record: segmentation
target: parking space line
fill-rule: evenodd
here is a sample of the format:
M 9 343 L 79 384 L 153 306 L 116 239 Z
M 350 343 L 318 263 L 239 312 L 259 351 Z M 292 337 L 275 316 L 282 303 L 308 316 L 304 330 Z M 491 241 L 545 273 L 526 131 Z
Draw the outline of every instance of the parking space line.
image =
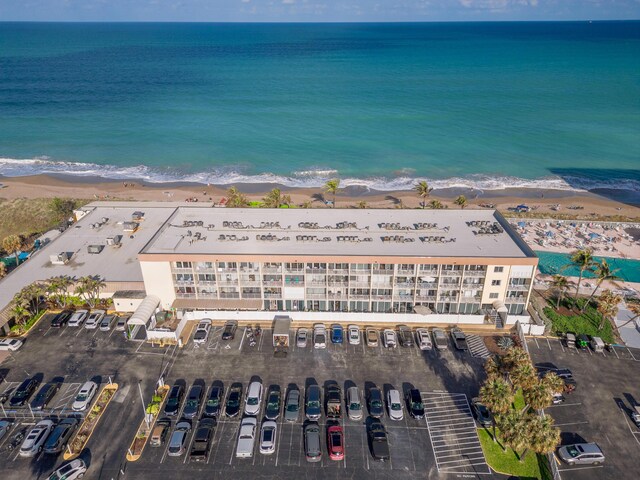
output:
M 634 361 L 638 361 L 637 360 L 629 348 L 627 346 L 627 350 L 633 359 Z
M 556 423 L 555 425 L 556 427 L 565 426 L 578 425 L 583 424 L 587 424 L 590 422 L 586 421 L 579 421 L 579 422 L 561 423 Z
M 615 347 L 614 347 L 611 349 L 615 352 L 614 353 L 618 359 L 620 358 L 617 353 Z
M 604 468 L 603 464 L 598 466 L 594 466 L 576 467 L 562 469 L 558 469 L 559 472 L 570 471 L 584 470 L 589 469 Z

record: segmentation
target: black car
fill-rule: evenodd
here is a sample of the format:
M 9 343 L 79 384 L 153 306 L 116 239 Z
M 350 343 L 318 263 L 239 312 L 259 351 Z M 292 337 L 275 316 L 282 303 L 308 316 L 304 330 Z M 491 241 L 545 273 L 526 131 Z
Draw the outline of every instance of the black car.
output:
M 369 411 L 369 415 L 375 418 L 381 418 L 384 413 L 384 406 L 382 394 L 381 390 L 377 387 L 369 388 L 368 407 Z
M 195 384 L 190 387 L 183 412 L 183 418 L 195 418 L 198 414 L 204 393 L 204 389 L 202 385 Z
M 216 424 L 216 420 L 212 418 L 204 418 L 199 422 L 195 432 L 190 454 L 190 460 L 198 462 L 204 462 L 207 460 L 212 442 L 213 434 Z
M 272 388 L 269 392 L 267 398 L 265 412 L 265 417 L 270 420 L 276 420 L 279 416 L 280 413 L 281 395 L 279 388 Z
M 419 389 L 410 389 L 407 393 L 407 408 L 410 414 L 413 418 L 420 419 L 424 417 L 425 412 L 423 403 Z
M 79 421 L 77 418 L 69 417 L 62 420 L 54 429 L 45 442 L 43 450 L 45 454 L 58 454 L 64 450 L 72 435 L 78 425 Z
M 172 387 L 166 404 L 164 410 L 165 415 L 172 416 L 177 415 L 179 411 L 181 402 L 184 395 L 184 386 L 176 384 Z
M 219 386 L 212 386 L 207 399 L 204 410 L 203 415 L 210 417 L 217 417 L 220 413 L 222 401 L 223 393 L 223 387 Z
M 413 338 L 413 334 L 410 328 L 406 325 L 402 325 L 398 327 L 398 336 L 401 347 L 412 347 L 414 344 Z
M 476 416 L 478 423 L 482 426 L 488 428 L 493 426 L 493 418 L 491 413 L 487 406 L 482 403 L 479 398 L 474 398 L 471 405 L 474 412 Z
M 237 416 L 240 410 L 242 398 L 242 386 L 232 386 L 229 392 L 225 407 L 225 413 L 227 417 L 233 417 Z
M 74 312 L 70 310 L 66 310 L 61 312 L 54 317 L 51 322 L 51 327 L 58 328 L 60 328 L 64 326 L 68 321 L 71 317 L 73 313 Z
M 60 384 L 56 382 L 49 382 L 42 386 L 31 403 L 31 410 L 41 410 L 47 407 L 49 402 L 57 392 L 60 388 Z
M 13 395 L 10 400 L 10 406 L 15 407 L 24 405 L 29 399 L 39 384 L 39 381 L 34 378 L 28 378 L 21 383 Z
M 234 338 L 237 327 L 237 322 L 232 320 L 226 322 L 225 325 L 222 335 L 222 340 L 233 340 Z
M 374 419 L 370 423 L 368 429 L 368 434 L 370 447 L 372 456 L 375 460 L 384 461 L 388 460 L 390 458 L 389 447 L 386 430 L 380 420 Z

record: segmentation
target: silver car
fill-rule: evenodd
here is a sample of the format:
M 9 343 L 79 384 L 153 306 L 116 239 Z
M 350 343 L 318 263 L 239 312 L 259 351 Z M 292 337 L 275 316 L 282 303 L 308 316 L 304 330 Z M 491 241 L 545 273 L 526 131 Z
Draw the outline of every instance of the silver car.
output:
M 271 454 L 275 452 L 277 433 L 277 425 L 275 421 L 271 420 L 268 420 L 263 422 L 261 429 L 260 444 L 260 454 Z
M 174 431 L 171 436 L 167 452 L 168 456 L 181 456 L 185 452 L 185 448 L 186 440 L 191 429 L 191 424 L 186 421 L 178 422 Z
M 93 310 L 85 322 L 85 329 L 96 329 L 100 324 L 106 312 L 103 310 Z
M 293 388 L 288 391 L 285 403 L 284 412 L 284 417 L 285 421 L 290 422 L 295 422 L 299 419 L 300 405 L 300 393 L 298 389 Z
M 34 428 L 30 431 L 24 440 L 19 452 L 19 456 L 24 457 L 32 457 L 38 454 L 42 449 L 46 439 L 54 426 L 54 421 L 46 419 L 48 420 L 43 420 L 37 423 Z
M 88 314 L 88 310 L 77 310 L 71 317 L 68 322 L 67 325 L 70 327 L 78 327 L 82 325 L 82 324 L 85 320 Z
M 306 348 L 308 339 L 308 329 L 304 328 L 299 328 L 297 334 L 297 338 L 296 343 L 297 347 L 302 348 Z
M 247 417 L 242 419 L 240 427 L 238 441 L 235 456 L 238 458 L 251 458 L 253 454 L 256 434 L 257 422 L 256 418 L 252 417 Z
M 605 457 L 599 446 L 595 443 L 579 443 L 560 447 L 558 451 L 558 456 L 566 463 L 570 465 L 598 465 L 605 462 Z
M 431 350 L 433 346 L 431 340 L 431 336 L 427 328 L 417 328 L 416 331 L 416 338 L 418 345 L 421 350 Z
M 110 331 L 111 328 L 113 323 L 117 316 L 115 315 L 105 315 L 100 323 L 99 329 L 102 331 Z
M 360 394 L 358 388 L 354 386 L 347 388 L 346 404 L 347 406 L 348 415 L 351 420 L 362 420 L 363 414 L 362 403 L 360 399 Z

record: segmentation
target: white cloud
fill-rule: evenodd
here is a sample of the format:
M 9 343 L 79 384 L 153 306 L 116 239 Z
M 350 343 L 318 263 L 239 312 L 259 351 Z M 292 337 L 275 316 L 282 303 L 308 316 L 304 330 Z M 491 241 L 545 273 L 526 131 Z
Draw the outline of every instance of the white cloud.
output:
M 297 3 L 296 2 L 296 0 L 282 0 L 282 4 L 289 4 L 289 5 Z

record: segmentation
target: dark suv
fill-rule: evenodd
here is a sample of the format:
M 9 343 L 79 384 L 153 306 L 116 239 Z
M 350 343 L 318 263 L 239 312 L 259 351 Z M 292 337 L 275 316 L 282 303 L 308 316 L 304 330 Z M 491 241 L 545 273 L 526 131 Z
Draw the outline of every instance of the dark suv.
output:
M 51 322 L 51 327 L 58 328 L 64 327 L 74 312 L 70 310 L 65 310 L 55 316 Z
M 235 334 L 237 327 L 237 321 L 231 320 L 225 323 L 224 329 L 222 335 L 222 340 L 228 341 L 229 340 L 233 340 L 235 336 Z
M 184 395 L 184 386 L 175 384 L 172 388 L 166 404 L 164 410 L 165 415 L 174 416 L 178 414 L 180 407 L 181 402 Z
M 195 418 L 198 414 L 202 400 L 203 395 L 204 391 L 202 385 L 193 384 L 189 390 L 189 391 L 183 412 L 183 418 Z
M 41 410 L 47 407 L 48 403 L 53 397 L 59 389 L 60 384 L 55 382 L 50 382 L 41 387 L 34 399 L 31 403 L 31 410 Z
M 410 414 L 413 418 L 422 419 L 425 413 L 423 403 L 419 389 L 410 389 L 407 394 L 407 408 Z
M 10 406 L 12 407 L 23 406 L 29 399 L 39 384 L 39 381 L 34 378 L 28 378 L 22 382 L 13 395 L 10 400 Z
M 219 386 L 212 386 L 203 412 L 205 416 L 213 417 L 217 417 L 220 413 L 222 403 L 223 391 L 223 387 Z
M 73 433 L 78 425 L 78 419 L 70 417 L 61 421 L 54 429 L 46 441 L 43 449 L 45 454 L 57 454 L 63 451 Z

